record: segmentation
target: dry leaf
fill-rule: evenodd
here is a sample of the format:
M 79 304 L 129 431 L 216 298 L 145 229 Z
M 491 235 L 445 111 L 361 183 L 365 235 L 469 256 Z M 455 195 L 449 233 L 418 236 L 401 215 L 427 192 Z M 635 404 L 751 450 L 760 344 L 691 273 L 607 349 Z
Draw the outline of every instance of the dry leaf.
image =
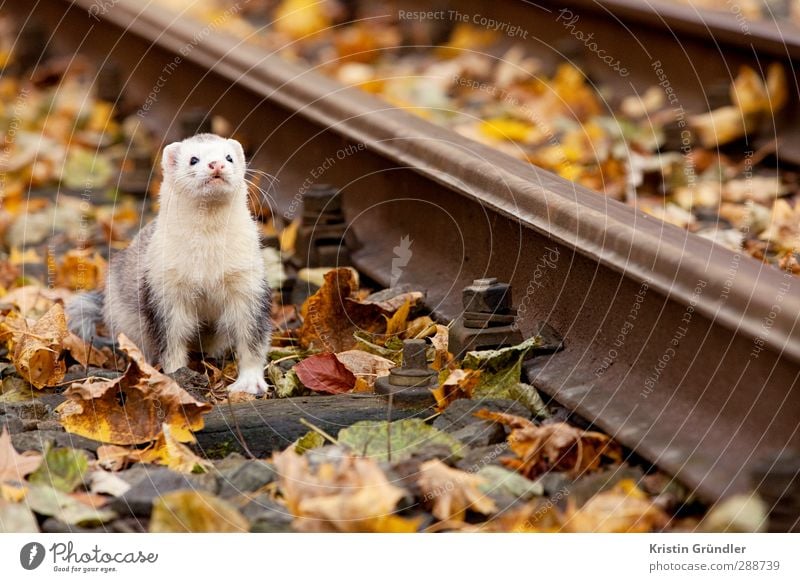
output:
M 325 273 L 323 286 L 305 302 L 301 309 L 303 322 L 297 333 L 301 346 L 305 348 L 311 347 L 336 353 L 354 348 L 357 342 L 353 335 L 357 331 L 364 331 L 368 333 L 384 332 L 385 328 L 384 311 L 378 305 L 361 303 L 353 298 L 358 288 L 353 270 L 346 268 L 338 268 Z
M 391 484 L 375 460 L 348 456 L 331 463 L 324 463 L 311 470 L 307 457 L 296 453 L 291 448 L 274 456 L 273 460 L 280 478 L 279 487 L 289 511 L 296 517 L 295 528 L 308 532 L 410 532 L 418 530 L 419 522 L 394 515 L 396 505 L 405 495 L 405 491 Z
M 162 426 L 162 432 L 151 448 L 134 452 L 132 456 L 141 462 L 163 465 L 178 472 L 189 474 L 200 471 L 205 472 L 213 467 L 212 463 L 196 455 L 190 448 L 176 440 L 172 435 L 169 425 L 165 423 Z
M 354 374 L 357 380 L 363 380 L 371 390 L 374 385 L 376 378 L 388 375 L 390 369 L 394 368 L 395 364 L 392 360 L 360 350 L 348 350 L 348 351 L 337 353 L 336 357 L 348 370 Z
M 432 368 L 438 371 L 444 369 L 452 358 L 448 350 L 449 342 L 449 330 L 447 326 L 437 324 L 435 333 L 430 340 L 434 348 L 434 360 L 432 364 Z
M 233 505 L 204 491 L 190 490 L 178 490 L 164 494 L 154 502 L 149 530 L 153 533 L 240 533 L 250 531 L 249 523 Z
M 503 459 L 503 463 L 531 479 L 551 470 L 568 472 L 571 476 L 578 476 L 585 472 L 599 468 L 604 461 L 620 461 L 621 451 L 618 445 L 607 436 L 598 432 L 584 431 L 563 422 L 554 423 L 538 426 L 526 419 L 509 414 L 492 412 L 484 409 L 474 413 L 476 417 L 499 422 L 512 428 L 508 441 L 510 447 L 517 457 L 512 459 Z
M 66 370 L 65 364 L 61 358 L 62 342 L 68 334 L 63 307 L 57 303 L 52 306 L 45 315 L 27 330 L 14 338 L 15 347 L 12 359 L 20 375 L 37 388 L 58 384 L 64 377 Z
M 351 371 L 340 362 L 334 354 L 326 352 L 308 357 L 295 365 L 293 369 L 304 386 L 314 391 L 335 394 L 343 393 L 351 391 L 355 384 L 356 378 Z
M 610 491 L 602 492 L 594 496 L 578 510 L 569 506 L 563 518 L 563 530 L 570 532 L 626 533 L 643 533 L 663 528 L 669 521 L 668 516 L 659 508 L 648 500 L 644 493 L 630 480 L 623 480 Z
M 432 389 L 432 393 L 436 401 L 436 408 L 438 412 L 442 412 L 455 400 L 462 398 L 472 398 L 473 391 L 480 381 L 481 370 L 470 370 L 456 369 L 451 372 L 445 381 L 436 388 Z
M 135 451 L 129 448 L 116 445 L 102 445 L 97 448 L 98 465 L 104 469 L 110 471 L 120 471 L 136 460 L 132 455 Z
M 92 249 L 73 249 L 66 252 L 56 272 L 56 281 L 58 285 L 73 290 L 93 290 L 102 288 L 104 282 L 107 265 L 105 259 Z
M 6 427 L 3 427 L 2 433 L 0 433 L 0 483 L 7 482 L 23 482 L 26 476 L 38 469 L 43 459 L 40 454 L 29 454 L 21 455 L 16 452 L 11 442 L 11 437 Z
M 203 427 L 203 415 L 212 409 L 211 405 L 197 401 L 171 378 L 157 371 L 145 361 L 143 354 L 124 334 L 120 334 L 118 341 L 121 349 L 128 354 L 131 361 L 121 377 L 111 380 L 97 380 L 74 384 L 63 393 L 69 399 L 56 409 L 62 425 L 70 432 L 106 443 L 124 445 L 145 443 L 155 440 L 162 431 L 162 423 L 168 423 L 175 439 L 181 442 L 194 442 L 193 432 Z
M 69 332 L 62 342 L 63 348 L 68 351 L 74 359 L 84 367 L 91 365 L 93 366 L 102 367 L 108 360 L 107 356 L 95 348 L 73 333 Z
M 392 316 L 387 318 L 385 337 L 387 339 L 393 336 L 401 336 L 406 330 L 408 326 L 408 318 L 411 307 L 411 300 L 407 300 Z
M 449 467 L 438 459 L 433 459 L 420 465 L 418 483 L 423 494 L 423 502 L 432 509 L 433 515 L 440 520 L 449 520 L 464 521 L 467 509 L 486 515 L 493 513 L 497 510 L 494 500 L 480 491 L 478 487 L 486 481 L 477 475 Z

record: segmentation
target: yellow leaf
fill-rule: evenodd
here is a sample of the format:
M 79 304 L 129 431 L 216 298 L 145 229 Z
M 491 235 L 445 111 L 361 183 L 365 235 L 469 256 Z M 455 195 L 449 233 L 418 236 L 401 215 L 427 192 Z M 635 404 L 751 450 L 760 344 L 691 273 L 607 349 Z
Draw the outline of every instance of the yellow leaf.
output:
M 205 471 L 213 467 L 212 463 L 199 457 L 186 446 L 179 442 L 172 436 L 169 425 L 165 423 L 162 427 L 162 432 L 152 447 L 140 452 L 138 456 L 140 461 L 147 463 L 152 463 L 166 466 L 176 471 L 189 474 L 195 472 L 199 469 Z
M 611 490 L 597 494 L 576 511 L 573 506 L 569 506 L 563 518 L 563 530 L 570 532 L 625 533 L 643 533 L 663 528 L 670 520 L 663 511 L 647 499 L 646 495 L 633 484 L 622 481 Z
M 408 324 L 408 316 L 410 312 L 411 304 L 411 300 L 407 300 L 391 317 L 387 317 L 387 326 L 385 334 L 385 338 L 387 339 L 393 336 L 399 336 L 405 332 Z
M 480 381 L 481 370 L 470 370 L 456 369 L 449 374 L 445 381 L 441 383 L 438 387 L 431 390 L 437 404 L 436 408 L 438 412 L 445 410 L 454 400 L 465 398 L 472 398 L 473 391 Z
M 66 320 L 63 308 L 60 304 L 54 304 L 42 318 L 29 328 L 14 338 L 15 347 L 12 360 L 20 375 L 37 388 L 41 388 L 59 383 L 65 375 L 66 365 L 60 357 L 63 348 L 62 343 L 68 332 L 66 326 Z
M 63 393 L 68 399 L 55 410 L 60 416 L 60 421 L 67 431 L 106 443 L 124 445 L 145 443 L 155 440 L 162 431 L 162 423 L 168 424 L 175 439 L 181 442 L 194 442 L 193 431 L 203 428 L 203 415 L 211 410 L 211 405 L 197 401 L 171 378 L 159 372 L 147 363 L 142 353 L 124 334 L 120 334 L 118 341 L 121 348 L 130 357 L 130 363 L 122 376 L 112 380 L 93 380 L 74 384 Z
M 535 127 L 525 122 L 516 119 L 500 118 L 492 118 L 481 122 L 480 126 L 480 131 L 487 137 L 498 140 L 507 140 L 521 142 L 525 143 L 530 141 L 535 137 L 536 131 Z
M 326 3 L 319 0 L 283 0 L 274 12 L 273 23 L 274 29 L 295 39 L 299 39 L 323 31 L 331 25 L 330 19 L 326 11 Z
M 155 533 L 240 533 L 249 531 L 249 523 L 233 505 L 206 492 L 195 490 L 177 490 L 163 495 L 156 500 L 153 507 L 149 531 Z
M 8 261 L 13 265 L 17 266 L 25 264 L 41 264 L 43 261 L 42 257 L 38 254 L 34 248 L 30 248 L 23 252 L 16 246 L 11 249 Z
M 101 288 L 104 283 L 106 268 L 106 261 L 98 253 L 88 249 L 73 249 L 66 252 L 56 271 L 56 281 L 58 285 L 74 290 L 93 290 Z

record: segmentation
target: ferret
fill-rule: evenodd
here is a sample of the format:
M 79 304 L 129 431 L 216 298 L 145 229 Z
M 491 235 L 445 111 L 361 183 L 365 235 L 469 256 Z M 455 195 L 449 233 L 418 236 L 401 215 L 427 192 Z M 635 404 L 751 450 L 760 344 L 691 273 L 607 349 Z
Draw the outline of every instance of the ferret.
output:
M 244 152 L 239 142 L 212 134 L 201 134 L 166 146 L 162 154 L 163 180 L 160 190 L 160 207 L 155 219 L 141 230 L 126 249 L 112 257 L 104 291 L 82 294 L 66 306 L 70 329 L 88 342 L 95 333 L 95 325 L 101 318 L 114 339 L 122 332 L 141 348 L 149 362 L 161 365 L 166 374 L 188 365 L 189 349 L 199 346 L 206 353 L 219 357 L 233 347 L 238 361 L 238 379 L 227 388 L 232 392 L 262 393 L 267 391 L 264 369 L 271 340 L 271 295 L 260 250 L 258 227 L 248 208 Z

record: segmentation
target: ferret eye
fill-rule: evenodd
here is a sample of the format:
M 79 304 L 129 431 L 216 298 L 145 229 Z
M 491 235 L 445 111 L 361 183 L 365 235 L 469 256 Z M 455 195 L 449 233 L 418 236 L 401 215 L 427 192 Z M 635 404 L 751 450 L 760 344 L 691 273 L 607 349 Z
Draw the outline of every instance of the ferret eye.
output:
M 190 158 L 190 165 L 195 165 L 199 162 L 199 158 L 198 158 L 194 156 Z
M 231 155 L 227 155 L 226 158 L 226 159 L 228 162 L 233 163 L 233 159 L 232 159 Z

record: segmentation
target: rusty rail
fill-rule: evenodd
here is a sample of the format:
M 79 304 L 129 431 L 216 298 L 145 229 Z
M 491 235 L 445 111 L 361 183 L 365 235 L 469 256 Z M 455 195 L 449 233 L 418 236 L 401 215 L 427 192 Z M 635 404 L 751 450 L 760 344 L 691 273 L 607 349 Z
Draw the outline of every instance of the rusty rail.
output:
M 405 235 L 415 241 L 413 257 L 399 280 L 427 289 L 429 306 L 440 318 L 451 319 L 460 313 L 460 289 L 478 276 L 496 276 L 513 283 L 522 312 L 521 329 L 529 334 L 538 321 L 546 321 L 564 336 L 567 349 L 527 366 L 532 383 L 711 500 L 750 488 L 749 470 L 757 460 L 787 448 L 800 448 L 796 410 L 800 409 L 800 343 L 796 329 L 800 303 L 797 279 L 742 256 L 394 108 L 378 100 L 222 35 L 206 34 L 197 42 L 202 26 L 133 0 L 118 0 L 102 17 L 102 26 L 86 15 L 93 1 L 40 0 L 34 7 L 13 6 L 23 19 L 27 11 L 53 29 L 52 41 L 63 50 L 80 50 L 102 63 L 114 59 L 129 75 L 125 97 L 143 104 L 166 66 L 181 54 L 180 62 L 141 118 L 172 138 L 176 111 L 201 104 L 232 120 L 254 143 L 253 164 L 270 169 L 281 181 L 277 209 L 291 218 L 296 208 L 295 195 L 311 179 L 333 183 L 345 192 L 344 210 L 359 246 L 351 254 L 357 267 L 383 285 L 391 281 L 393 249 Z M 509 9 L 510 16 L 531 7 L 499 1 L 492 10 Z

